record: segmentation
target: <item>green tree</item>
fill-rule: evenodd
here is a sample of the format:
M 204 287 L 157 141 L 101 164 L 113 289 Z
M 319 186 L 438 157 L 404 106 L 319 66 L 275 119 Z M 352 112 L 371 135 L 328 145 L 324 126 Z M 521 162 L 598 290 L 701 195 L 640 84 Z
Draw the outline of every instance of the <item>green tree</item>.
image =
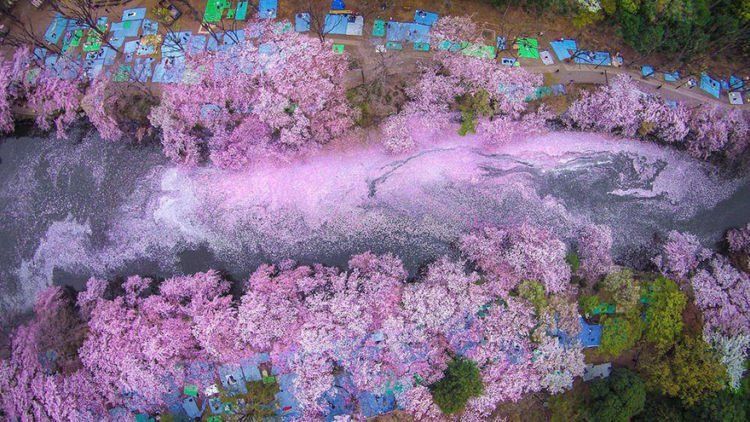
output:
M 600 302 L 599 297 L 592 295 L 584 295 L 579 298 L 579 306 L 583 314 L 588 315 L 593 315 L 594 309 L 598 307 Z
M 737 422 L 746 421 L 745 402 L 742 396 L 725 389 L 704 399 L 690 412 L 693 420 L 713 421 L 722 422 Z
M 533 280 L 525 280 L 519 285 L 518 290 L 519 297 L 523 298 L 533 305 L 537 315 L 540 315 L 542 310 L 547 306 L 547 300 L 544 287 L 540 282 Z
M 618 356 L 623 352 L 634 347 L 641 336 L 642 330 L 642 322 L 637 318 L 631 318 L 621 315 L 606 315 L 602 317 L 602 335 L 600 351 L 605 354 L 614 357 Z
M 639 413 L 644 409 L 646 394 L 644 382 L 637 374 L 625 368 L 618 368 L 613 370 L 609 378 L 595 381 L 591 383 L 590 392 L 589 415 L 591 421 L 626 422 Z
M 630 269 L 624 269 L 608 274 L 600 283 L 600 289 L 610 298 L 614 301 L 619 312 L 628 313 L 638 308 L 641 295 L 640 286 Z
M 659 395 L 648 395 L 644 409 L 645 410 L 633 419 L 637 422 L 651 422 L 655 421 L 662 422 L 681 422 L 685 420 L 684 410 L 680 402 L 672 398 Z
M 479 370 L 475 362 L 462 358 L 457 358 L 449 363 L 443 378 L 434 384 L 430 388 L 434 400 L 444 414 L 454 414 L 460 412 L 464 409 L 466 403 L 470 398 L 480 396 L 483 392 L 483 386 Z
M 651 285 L 649 296 L 649 303 L 646 309 L 646 325 L 645 336 L 646 340 L 661 348 L 668 348 L 674 343 L 680 334 L 683 328 L 682 314 L 685 308 L 687 301 L 685 294 L 681 292 L 675 282 L 660 275 Z
M 665 395 L 678 398 L 687 406 L 692 406 L 724 388 L 728 380 L 726 369 L 710 347 L 701 337 L 683 335 L 675 345 L 669 350 L 662 350 L 656 349 L 651 353 L 643 353 L 639 364 L 639 368 L 646 378 L 646 382 L 649 389 L 657 391 Z

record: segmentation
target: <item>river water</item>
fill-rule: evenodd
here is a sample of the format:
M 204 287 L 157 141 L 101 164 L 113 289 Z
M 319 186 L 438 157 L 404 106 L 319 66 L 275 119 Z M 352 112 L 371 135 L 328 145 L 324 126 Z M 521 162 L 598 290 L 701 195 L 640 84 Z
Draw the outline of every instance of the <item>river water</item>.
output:
M 134 147 L 91 139 L 74 142 L 43 138 L 6 138 L 0 145 L 0 313 L 7 316 L 30 309 L 36 291 L 52 283 L 81 287 L 89 276 L 116 278 L 136 273 L 158 277 L 217 268 L 234 280 L 241 281 L 260 263 L 291 258 L 303 263 L 316 262 L 344 266 L 349 255 L 367 250 L 391 252 L 403 258 L 412 275 L 423 263 L 443 254 L 456 254 L 456 238 L 470 229 L 489 224 L 509 224 L 530 221 L 550 227 L 565 240 L 573 240 L 577 228 L 589 221 L 609 225 L 615 234 L 615 257 L 622 263 L 645 265 L 652 251 L 654 235 L 674 229 L 692 231 L 708 246 L 715 245 L 726 229 L 750 222 L 750 184 L 746 176 L 720 176 L 715 168 L 674 150 L 632 140 L 612 139 L 592 134 L 558 132 L 517 142 L 490 150 L 469 139 L 446 134 L 442 141 L 402 156 L 389 156 L 376 147 L 360 147 L 333 154 L 323 152 L 296 163 L 255 169 L 251 172 L 226 172 L 208 168 L 184 169 L 167 162 L 155 147 Z

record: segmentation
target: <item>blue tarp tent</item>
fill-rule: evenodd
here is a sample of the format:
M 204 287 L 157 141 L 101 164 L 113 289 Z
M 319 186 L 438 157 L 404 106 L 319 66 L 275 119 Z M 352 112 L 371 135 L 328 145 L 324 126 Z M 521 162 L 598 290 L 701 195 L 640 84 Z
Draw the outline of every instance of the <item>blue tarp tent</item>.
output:
M 247 390 L 242 368 L 238 365 L 221 365 L 218 369 L 220 380 L 225 389 L 233 394 L 247 394 Z
M 576 41 L 572 39 L 563 39 L 561 40 L 552 41 L 550 44 L 555 54 L 558 58 L 558 60 L 563 61 L 572 57 L 578 51 Z
M 679 71 L 674 71 L 669 73 L 665 72 L 664 75 L 664 80 L 667 82 L 675 82 L 680 79 L 680 75 Z
M 393 394 L 377 395 L 367 392 L 363 392 L 359 394 L 358 399 L 362 415 L 367 418 L 371 418 L 383 414 L 393 411 L 397 408 L 395 398 Z
M 277 16 L 278 0 L 260 0 L 259 7 L 259 17 L 265 19 L 275 19 Z
M 730 75 L 729 84 L 729 90 L 740 90 L 745 87 L 745 82 L 740 78 L 733 75 Z
M 605 51 L 598 51 L 594 52 L 590 51 L 580 51 L 575 54 L 574 61 L 575 63 L 579 64 L 611 66 L 612 62 L 610 53 Z
M 132 9 L 127 9 L 123 11 L 122 20 L 125 21 L 139 21 L 145 18 L 146 13 L 147 9 L 145 8 L 136 8 Z
M 438 14 L 431 12 L 418 9 L 415 12 L 414 22 L 420 24 L 428 26 L 431 26 L 438 21 Z
M 62 14 L 57 13 L 53 18 L 47 29 L 45 33 L 45 41 L 52 44 L 57 44 L 68 26 L 69 20 L 61 15 Z
M 344 10 L 346 9 L 345 2 L 342 0 L 332 0 L 331 7 L 332 10 Z
M 295 16 L 295 31 L 302 33 L 310 31 L 311 27 L 310 21 L 311 19 L 309 13 L 297 13 Z
M 643 65 L 641 69 L 641 73 L 644 78 L 652 77 L 655 73 L 655 69 L 651 66 L 647 65 Z
M 721 90 L 719 81 L 715 80 L 705 73 L 701 73 L 700 88 L 704 91 L 716 98 L 719 98 Z
M 347 15 L 343 14 L 329 14 L 325 17 L 323 34 L 346 35 L 346 30 L 348 22 Z
M 293 394 L 292 390 L 293 382 L 296 377 L 294 374 L 286 374 L 278 376 L 279 391 L 275 396 L 279 406 L 276 411 L 276 415 L 282 418 L 284 421 L 291 420 L 301 417 L 301 413 L 299 409 L 299 404 Z
M 182 408 L 189 418 L 193 419 L 201 417 L 202 414 L 205 408 L 206 400 L 204 400 L 202 408 L 198 409 L 197 403 L 194 397 L 186 397 L 182 402 Z
M 593 347 L 598 347 L 601 343 L 602 327 L 599 325 L 588 324 L 583 317 L 579 317 L 579 321 L 581 326 L 581 331 L 579 335 L 579 339 L 581 343 L 584 348 Z

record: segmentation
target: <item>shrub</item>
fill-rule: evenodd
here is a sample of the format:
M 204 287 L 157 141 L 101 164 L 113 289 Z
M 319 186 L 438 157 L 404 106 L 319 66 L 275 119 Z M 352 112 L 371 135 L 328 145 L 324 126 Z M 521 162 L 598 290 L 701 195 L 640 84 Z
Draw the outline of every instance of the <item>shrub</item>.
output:
M 443 378 L 434 384 L 431 388 L 431 392 L 434 400 L 444 414 L 454 414 L 462 411 L 470 398 L 480 396 L 484 390 L 478 367 L 473 361 L 461 358 L 458 358 L 449 363 Z

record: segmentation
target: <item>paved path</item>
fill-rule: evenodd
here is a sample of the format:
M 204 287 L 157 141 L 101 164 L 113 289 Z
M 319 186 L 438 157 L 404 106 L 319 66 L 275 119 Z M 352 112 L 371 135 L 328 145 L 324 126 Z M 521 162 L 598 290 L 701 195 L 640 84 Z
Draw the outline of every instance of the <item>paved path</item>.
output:
M 670 84 L 653 78 L 643 79 L 639 72 L 630 69 L 611 67 L 600 67 L 556 62 L 554 65 L 546 66 L 542 64 L 532 65 L 521 65 L 525 70 L 537 73 L 555 73 L 558 80 L 563 84 L 574 83 L 606 84 L 609 78 L 622 73 L 631 75 L 644 91 L 657 93 L 666 99 L 675 100 L 689 104 L 709 103 L 750 110 L 749 98 L 745 97 L 746 103 L 740 107 L 729 104 L 726 96 L 718 99 L 705 95 L 698 87 L 690 88 L 683 84 Z M 346 50 L 350 56 L 360 61 L 360 69 L 353 70 L 348 73 L 346 83 L 350 87 L 358 86 L 363 83 L 363 76 L 365 81 L 372 80 L 378 72 L 379 53 L 375 51 L 375 40 L 369 37 L 355 38 L 328 35 L 327 39 L 346 45 Z M 417 52 L 408 48 L 400 52 L 388 53 L 394 63 L 389 67 L 393 73 L 408 74 L 417 72 L 416 65 L 419 61 L 430 57 L 433 53 Z

